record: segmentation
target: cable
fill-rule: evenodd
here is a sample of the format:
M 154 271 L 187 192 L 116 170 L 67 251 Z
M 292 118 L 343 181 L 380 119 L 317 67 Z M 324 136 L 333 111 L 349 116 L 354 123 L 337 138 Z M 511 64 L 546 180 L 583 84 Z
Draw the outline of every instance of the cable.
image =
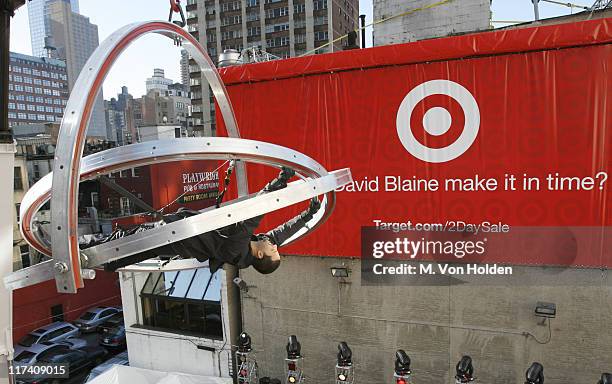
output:
M 586 6 L 574 4 L 569 2 L 563 2 L 552 0 L 539 0 L 541 1 L 550 3 L 554 4 L 568 7 L 573 9 L 574 8 L 578 8 L 586 10 L 590 10 L 590 8 Z
M 543 345 L 548 344 L 551 340 L 552 338 L 551 321 L 552 320 L 548 319 L 548 327 L 549 333 L 548 338 L 549 339 L 544 342 L 539 341 L 535 335 L 529 332 L 525 332 L 525 335 L 528 336 L 532 337 L 537 343 Z
M 101 303 L 109 301 L 113 299 L 119 298 L 122 296 L 120 295 L 116 295 L 105 299 L 76 308 L 66 312 L 63 312 L 63 315 L 72 313 L 77 311 L 81 311 L 85 308 L 92 308 L 96 306 Z M 20 329 L 21 328 L 30 326 L 34 324 L 39 323 L 43 321 L 53 320 L 53 316 L 49 316 L 36 321 L 25 324 L 15 327 L 11 327 L 10 330 Z
M 365 27 L 359 27 L 351 32 L 359 32 L 363 29 L 394 19 L 400 17 L 416 13 L 422 11 L 435 8 L 449 3 L 454 0 L 444 0 L 425 6 L 412 9 L 399 14 L 393 15 L 387 18 L 380 19 L 373 22 L 364 26 Z M 297 57 L 303 57 L 315 53 L 319 50 L 345 38 L 348 37 L 348 33 L 333 40 L 310 51 L 308 51 Z

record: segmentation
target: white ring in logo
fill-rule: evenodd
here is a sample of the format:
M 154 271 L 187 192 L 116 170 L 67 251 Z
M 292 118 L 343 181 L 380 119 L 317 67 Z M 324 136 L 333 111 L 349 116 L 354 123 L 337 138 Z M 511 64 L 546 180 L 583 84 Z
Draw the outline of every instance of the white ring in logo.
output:
M 438 163 L 449 161 L 458 157 L 468 150 L 476 138 L 479 130 L 480 122 L 480 115 L 478 105 L 471 93 L 460 84 L 447 80 L 431 80 L 415 87 L 406 95 L 399 107 L 396 120 L 397 133 L 402 144 L 412 155 L 419 159 L 427 162 Z M 420 143 L 413 134 L 410 125 L 411 116 L 417 104 L 427 97 L 436 94 L 446 95 L 456 100 L 464 111 L 465 123 L 463 131 L 456 141 L 443 148 L 430 148 Z M 442 135 L 450 128 L 450 114 L 444 108 L 434 107 L 427 111 L 423 119 L 423 124 L 426 131 L 433 135 Z

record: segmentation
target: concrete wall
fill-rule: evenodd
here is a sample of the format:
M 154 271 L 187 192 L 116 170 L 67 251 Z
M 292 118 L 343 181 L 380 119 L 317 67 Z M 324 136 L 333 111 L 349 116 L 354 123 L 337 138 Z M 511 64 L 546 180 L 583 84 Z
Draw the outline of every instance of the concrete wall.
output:
M 425 39 L 447 36 L 451 34 L 489 29 L 491 16 L 490 7 L 490 0 L 462 0 L 455 1 L 432 8 L 391 19 L 373 26 L 373 40 L 374 46 L 403 43 Z M 439 0 L 373 0 L 374 20 L 387 19 L 411 10 L 437 3 Z
M 289 335 L 297 334 L 305 359 L 305 368 L 310 382 L 332 383 L 337 344 L 345 340 L 352 349 L 356 366 L 356 383 L 392 383 L 394 352 L 400 348 L 406 350 L 413 362 L 413 379 L 420 384 L 451 383 L 455 365 L 464 353 L 472 356 L 479 382 L 500 384 L 523 383 L 525 371 L 534 360 L 544 364 L 547 384 L 596 383 L 602 372 L 612 371 L 612 355 L 608 352 L 612 341 L 610 321 L 612 314 L 612 279 L 608 271 L 575 269 L 562 271 L 544 267 L 515 267 L 515 276 L 530 275 L 533 283 L 547 278 L 548 286 L 524 285 L 517 279 L 508 280 L 508 285 L 478 286 L 470 284 L 438 287 L 390 286 L 386 287 L 360 286 L 360 260 L 295 256 L 283 258 L 280 269 L 271 275 L 260 275 L 252 269 L 241 270 L 241 276 L 251 287 L 248 293 L 242 292 L 243 327 L 251 336 L 262 376 L 282 377 L 284 373 L 285 346 Z M 533 311 L 538 300 L 557 303 L 557 318 L 551 321 L 552 336 L 549 343 L 539 345 L 530 334 L 545 342 L 548 338 L 548 325 L 539 325 Z M 343 262 L 353 271 L 345 283 L 331 276 L 330 267 Z M 555 282 L 565 282 L 569 285 L 555 286 Z

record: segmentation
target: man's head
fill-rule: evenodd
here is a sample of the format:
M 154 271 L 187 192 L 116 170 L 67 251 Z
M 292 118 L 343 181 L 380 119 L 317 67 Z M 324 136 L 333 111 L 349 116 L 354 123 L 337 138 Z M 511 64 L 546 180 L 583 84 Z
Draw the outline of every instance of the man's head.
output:
M 280 264 L 280 255 L 277 248 L 277 245 L 273 243 L 269 236 L 264 234 L 256 235 L 256 240 L 251 241 L 250 246 L 252 255 L 254 256 L 254 260 L 252 266 L 259 272 L 263 274 L 268 274 L 274 272 Z

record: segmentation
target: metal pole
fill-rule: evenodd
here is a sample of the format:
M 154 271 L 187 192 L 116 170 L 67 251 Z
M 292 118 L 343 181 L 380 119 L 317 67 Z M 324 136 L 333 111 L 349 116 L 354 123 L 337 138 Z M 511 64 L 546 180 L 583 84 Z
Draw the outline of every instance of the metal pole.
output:
M 0 143 L 13 143 L 12 133 L 9 127 L 8 120 L 8 78 L 10 31 L 10 19 L 14 14 L 15 5 L 13 0 L 0 0 L 0 88 Z
M 10 37 L 10 19 L 14 14 L 16 7 L 23 5 L 23 1 L 17 0 L 0 0 L 0 176 L 5 182 L 0 189 L 0 209 L 4 212 L 10 212 L 14 211 L 13 192 L 14 160 L 15 146 L 8 122 L 8 76 Z M 9 374 L 12 363 L 12 291 L 0 283 L 0 384 L 9 384 L 13 382 L 12 378 Z M 0 276 L 5 276 L 12 272 L 13 230 L 13 215 L 8 214 L 0 218 Z
M 366 48 L 365 36 L 365 20 L 366 16 L 367 15 L 363 14 L 359 16 L 361 23 L 361 48 Z
M 539 0 L 532 0 L 532 1 L 534 8 L 534 13 L 535 19 L 536 21 L 540 20 L 539 13 Z

